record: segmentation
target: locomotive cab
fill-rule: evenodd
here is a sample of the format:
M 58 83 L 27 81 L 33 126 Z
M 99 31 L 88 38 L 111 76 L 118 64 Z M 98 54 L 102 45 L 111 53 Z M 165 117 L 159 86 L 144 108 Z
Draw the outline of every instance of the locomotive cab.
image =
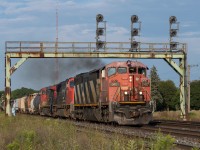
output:
M 105 75 L 104 75 L 102 70 L 102 95 L 102 100 L 106 99 L 107 101 L 111 102 L 109 110 L 109 112 L 113 112 L 114 121 L 118 122 L 118 124 L 147 124 L 152 118 L 151 110 L 148 106 L 150 99 L 150 81 L 147 77 L 147 71 L 148 67 L 143 64 L 139 62 L 129 61 L 125 62 L 115 62 L 107 65 L 104 70 L 106 71 Z M 105 98 L 105 93 L 107 93 L 107 94 Z
M 40 104 L 39 106 L 40 110 L 40 114 L 43 115 L 47 115 L 51 116 L 53 112 L 53 106 L 55 103 L 55 102 L 57 95 L 56 90 L 56 86 L 50 86 L 48 87 L 42 88 L 40 91 Z
M 117 63 L 107 67 L 107 76 L 106 78 L 109 84 L 108 89 L 108 99 L 113 101 L 120 102 L 134 102 L 138 101 L 143 102 L 148 102 L 150 99 L 150 80 L 146 77 L 147 67 L 141 63 L 137 62 L 133 62 L 127 61 L 127 63 L 123 62 L 119 62 Z M 106 76 L 103 73 L 102 71 L 102 76 Z

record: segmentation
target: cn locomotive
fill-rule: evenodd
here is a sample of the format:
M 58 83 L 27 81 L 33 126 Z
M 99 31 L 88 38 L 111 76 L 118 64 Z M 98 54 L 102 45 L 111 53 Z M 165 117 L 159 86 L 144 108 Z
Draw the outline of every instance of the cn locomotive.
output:
M 89 72 L 82 73 L 68 79 L 58 84 L 47 87 L 41 89 L 39 93 L 29 98 L 25 98 L 18 99 L 18 105 L 20 103 L 25 102 L 29 99 L 29 103 L 34 105 L 23 105 L 31 108 L 24 108 L 23 110 L 27 113 L 44 115 L 56 117 L 63 117 L 70 118 L 78 120 L 84 120 L 101 122 L 112 123 L 116 123 L 120 125 L 139 125 L 148 124 L 152 119 L 152 112 L 150 104 L 151 95 L 150 90 L 150 80 L 147 76 L 148 67 L 140 62 L 127 60 L 129 61 L 118 62 L 120 61 L 110 63 L 106 65 L 101 68 L 93 70 Z M 18 106 L 19 112 L 22 108 Z

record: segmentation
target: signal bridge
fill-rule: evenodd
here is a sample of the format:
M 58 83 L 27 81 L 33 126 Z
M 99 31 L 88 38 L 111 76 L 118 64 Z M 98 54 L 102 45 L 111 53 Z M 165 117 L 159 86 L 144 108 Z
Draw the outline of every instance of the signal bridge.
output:
M 178 43 L 172 50 L 172 45 L 169 43 L 138 43 L 137 48 L 133 49 L 130 42 L 104 42 L 105 46 L 102 48 L 97 48 L 96 42 L 45 42 L 39 41 L 35 42 L 31 41 L 9 41 L 5 43 L 5 87 L 6 109 L 6 114 L 11 116 L 10 107 L 11 83 L 11 76 L 27 59 L 32 58 L 125 58 L 132 59 L 132 58 L 139 59 L 163 59 L 179 74 L 180 78 L 180 101 L 181 115 L 185 120 L 187 110 L 186 112 L 187 84 L 186 72 L 187 60 L 187 45 L 184 43 Z M 15 65 L 11 67 L 11 58 L 21 58 Z M 179 62 L 178 64 L 173 60 L 177 59 Z

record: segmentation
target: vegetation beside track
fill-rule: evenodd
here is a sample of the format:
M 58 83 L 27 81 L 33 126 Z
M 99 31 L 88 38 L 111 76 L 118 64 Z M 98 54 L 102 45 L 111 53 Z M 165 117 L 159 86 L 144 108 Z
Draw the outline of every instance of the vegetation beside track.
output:
M 77 150 L 81 149 L 92 149 L 90 150 L 101 149 L 128 150 L 137 149 L 142 150 L 147 148 L 154 150 L 166 149 L 170 149 L 175 146 L 173 145 L 174 139 L 169 136 L 164 136 L 160 133 L 158 133 L 158 137 L 155 141 L 151 140 L 147 142 L 143 141 L 143 139 L 134 139 L 130 138 L 117 134 L 112 134 L 102 133 L 99 131 L 92 129 L 85 132 L 82 131 L 71 122 L 66 120 L 47 118 L 28 115 L 18 115 L 15 117 L 5 117 L 4 113 L 0 113 L 0 120 L 1 118 L 0 127 L 0 149 L 17 150 L 35 150 L 40 149 L 44 150 L 67 149 L 73 149 Z
M 156 119 L 160 119 L 171 120 L 178 120 L 182 119 L 180 117 L 181 112 L 179 111 L 164 111 L 160 112 L 154 112 L 153 116 L 155 120 Z M 189 112 L 188 119 L 188 121 L 200 121 L 200 110 L 191 110 L 193 111 Z

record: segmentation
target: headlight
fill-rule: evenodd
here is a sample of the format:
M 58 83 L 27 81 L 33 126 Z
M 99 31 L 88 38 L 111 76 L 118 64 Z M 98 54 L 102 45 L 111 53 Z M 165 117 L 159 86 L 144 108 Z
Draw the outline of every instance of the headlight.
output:
M 140 91 L 139 94 L 142 95 L 142 91 Z
M 127 95 L 128 93 L 129 92 L 125 91 L 124 94 Z

